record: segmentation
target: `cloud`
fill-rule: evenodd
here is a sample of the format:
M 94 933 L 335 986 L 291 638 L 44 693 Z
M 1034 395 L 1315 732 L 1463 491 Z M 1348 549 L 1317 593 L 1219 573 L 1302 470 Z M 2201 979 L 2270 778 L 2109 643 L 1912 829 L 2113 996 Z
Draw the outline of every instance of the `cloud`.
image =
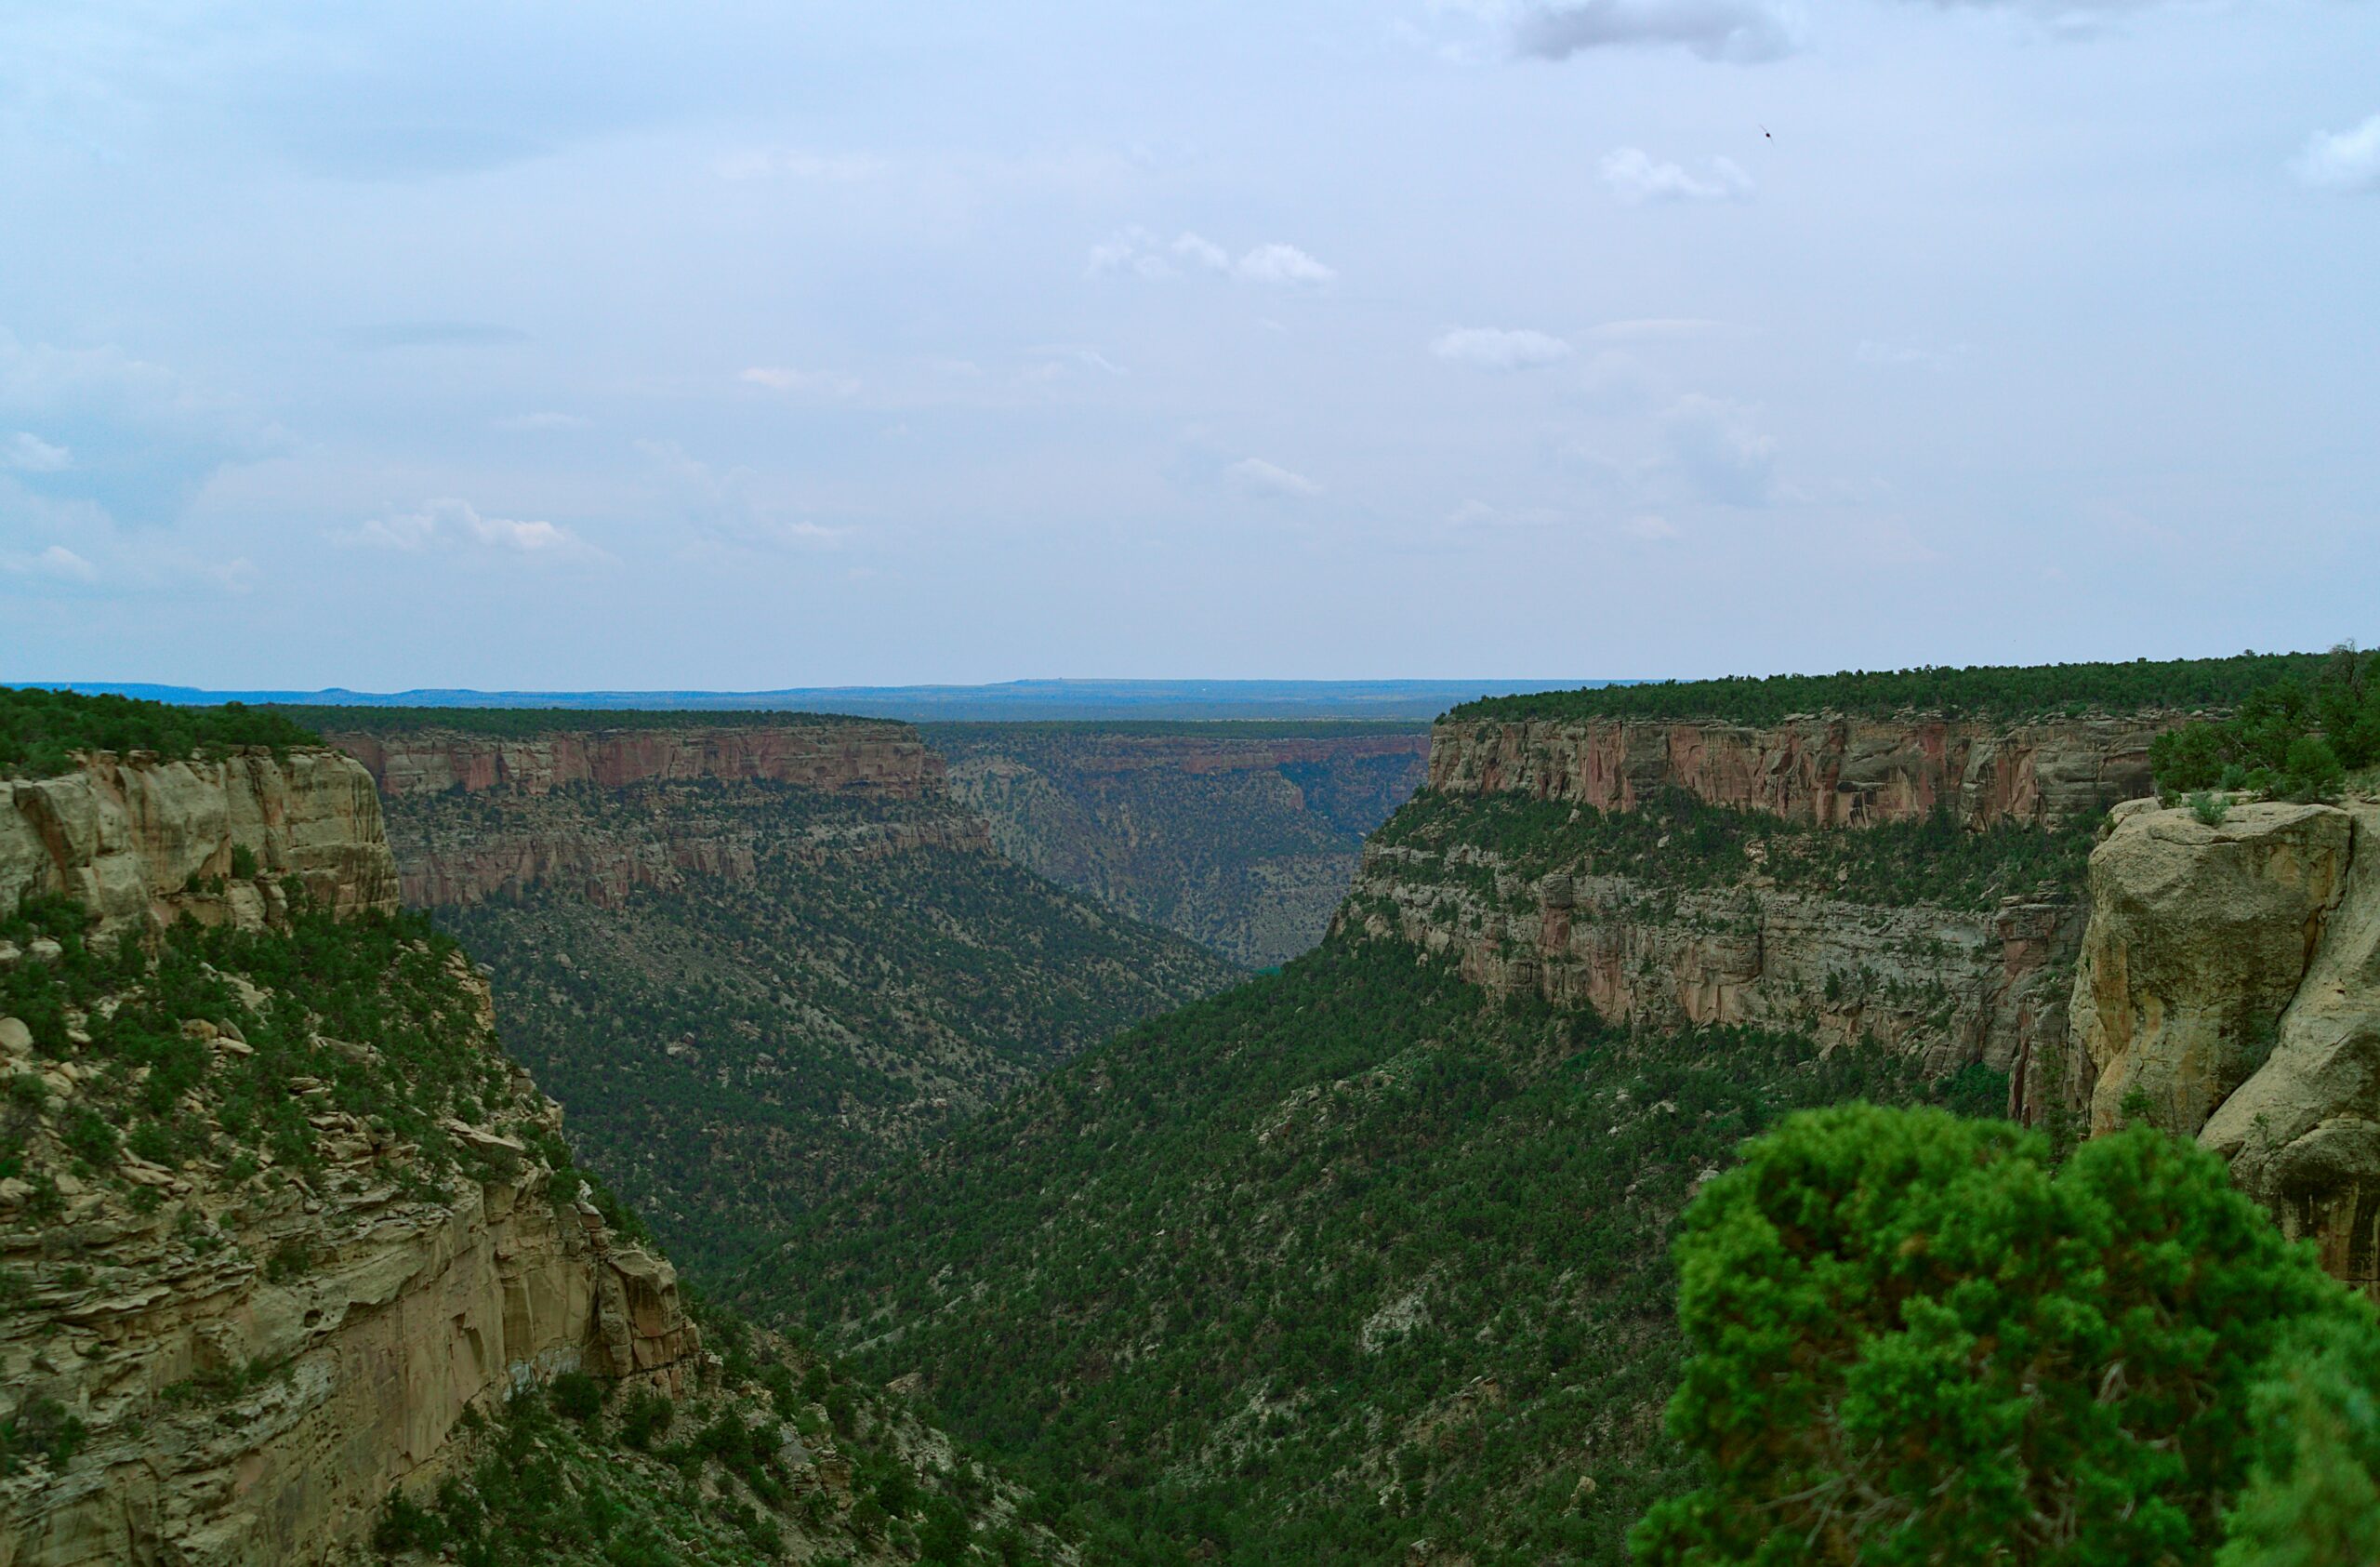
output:
M 66 447 L 49 443 L 28 432 L 17 432 L 0 442 L 0 465 L 21 472 L 46 473 L 60 471 L 72 466 L 71 455 Z
M 551 432 L 583 428 L 588 422 L 584 418 L 555 411 L 541 411 L 504 418 L 493 421 L 493 428 L 506 432 Z
M 132 526 L 170 522 L 218 471 L 231 463 L 260 458 L 284 447 L 286 436 L 234 400 L 210 392 L 165 366 L 135 358 L 117 347 L 71 348 L 25 343 L 0 327 L 0 470 L 18 475 L 15 505 L 81 508 Z
M 1224 247 L 1195 232 L 1184 232 L 1169 246 L 1161 246 L 1150 231 L 1137 226 L 1121 230 L 1091 247 L 1086 261 L 1086 276 L 1095 278 L 1127 272 L 1154 282 L 1182 275 L 1177 260 L 1196 271 L 1228 276 L 1242 283 L 1270 286 L 1319 287 L 1334 282 L 1338 272 L 1297 246 L 1276 242 L 1256 246 L 1234 260 Z
M 1749 199 L 1755 186 L 1749 175 L 1730 159 L 1716 156 L 1704 161 L 1707 172 L 1699 176 L 1676 162 L 1658 162 L 1641 149 L 1624 146 L 1606 155 L 1600 163 L 1600 177 L 1622 200 L 1633 205 L 1681 201 L 1711 202 Z
M 860 390 L 860 382 L 854 378 L 836 372 L 804 370 L 784 367 L 757 366 L 744 369 L 737 378 L 739 381 L 780 392 L 840 400 L 854 396 Z
M 452 321 L 381 323 L 350 329 L 341 337 L 347 347 L 362 352 L 422 348 L 490 348 L 515 345 L 530 340 L 527 332 L 496 324 Z
M 0 571 L 13 576 L 33 577 L 87 583 L 97 581 L 99 571 L 88 560 L 61 545 L 53 544 L 35 553 L 0 552 Z
M 1506 370 L 1546 366 L 1573 357 L 1572 345 L 1559 338 L 1533 329 L 1456 328 L 1440 335 L 1430 344 L 1432 353 L 1444 360 L 1488 369 Z
M 2290 167 L 2298 180 L 2311 189 L 2346 193 L 2380 192 L 2380 114 L 2373 114 L 2353 129 L 2334 133 L 2316 132 Z
M 483 516 L 469 502 L 455 498 L 438 498 L 426 501 L 418 511 L 389 513 L 331 535 L 335 541 L 346 545 L 418 553 L 434 550 L 477 549 L 550 561 L 604 559 L 604 554 L 569 530 L 545 520 L 522 520 Z
M 1268 461 L 1251 457 L 1231 464 L 1224 471 L 1226 482 L 1242 496 L 1259 498 L 1311 498 L 1323 494 L 1323 487 L 1313 480 Z
M 1172 252 L 1197 265 L 1211 271 L 1223 272 L 1232 269 L 1228 253 L 1221 246 L 1194 232 L 1185 232 L 1173 242 Z
M 1333 282 L 1337 272 L 1295 246 L 1275 243 L 1260 246 L 1247 252 L 1233 267 L 1233 275 L 1241 281 L 1273 285 L 1324 286 Z
M 1676 539 L 1681 536 L 1680 529 L 1665 517 L 1655 513 L 1644 513 L 1632 518 L 1622 525 L 1621 531 L 1631 538 L 1643 542 L 1659 542 Z
M 1777 60 L 1795 51 L 1802 42 L 1798 15 L 1776 0 L 1581 0 L 1563 5 L 1536 0 L 1523 7 L 1514 23 L 1514 46 L 1521 55 L 1557 60 L 1583 51 L 1618 46 L 1679 46 L 1704 60 L 1746 64 Z
M 1685 479 L 1702 498 L 1740 506 L 1765 505 L 1775 492 L 1776 442 L 1750 429 L 1741 409 L 1727 402 L 1696 393 L 1680 398 L 1662 418 L 1661 439 L 1667 466 Z

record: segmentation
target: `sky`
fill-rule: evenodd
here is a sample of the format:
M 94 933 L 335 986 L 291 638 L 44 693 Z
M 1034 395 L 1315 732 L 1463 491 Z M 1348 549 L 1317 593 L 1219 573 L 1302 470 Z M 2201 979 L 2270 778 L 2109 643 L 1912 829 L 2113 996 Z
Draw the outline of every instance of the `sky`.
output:
M 2380 7 L 2366 0 L 1551 0 L 813 4 L 0 0 L 0 679 L 143 680 L 225 687 L 752 688 L 1053 677 L 1622 677 L 2239 652 L 2380 640 Z

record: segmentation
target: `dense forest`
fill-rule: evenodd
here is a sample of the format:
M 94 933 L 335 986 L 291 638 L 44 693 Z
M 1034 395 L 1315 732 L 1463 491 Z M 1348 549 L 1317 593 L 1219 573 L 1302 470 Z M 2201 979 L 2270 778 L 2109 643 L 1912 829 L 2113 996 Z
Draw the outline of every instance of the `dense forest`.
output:
M 0 686 L 0 777 L 48 777 L 70 771 L 78 751 L 151 752 L 165 760 L 184 760 L 254 745 L 280 750 L 318 741 L 314 734 L 283 711 L 231 703 L 211 707 L 189 707 L 111 695 L 91 696 L 35 686 Z
M 1882 1053 L 1844 1048 L 1824 1058 L 1797 1039 L 1734 1031 L 1642 1038 L 1528 1003 L 1486 1008 L 1478 992 L 1398 942 L 1336 938 L 1282 971 L 1144 1025 L 965 1128 L 925 1161 L 805 1221 L 789 1242 L 757 1260 L 735 1292 L 755 1309 L 804 1322 L 873 1375 L 921 1372 L 937 1418 L 1018 1466 L 1086 1539 L 1086 1559 L 1113 1563 L 1389 1562 L 1419 1538 L 1456 1543 L 1477 1564 L 1621 1560 L 1629 1526 L 1688 1472 L 1660 1417 L 1681 1359 L 1668 1240 L 1688 1194 L 1733 1158 L 1737 1143 L 1798 1105 L 1941 1096 L 1972 1110 L 2000 1105 L 2005 1082 L 1979 1069 L 1928 1089 Z
M 2248 790 L 2311 801 L 2335 796 L 2350 773 L 2360 773 L 2380 763 L 2380 652 L 2335 648 L 2308 680 L 2294 674 L 2247 696 L 2227 718 L 2188 724 L 2158 737 L 2152 747 L 2152 764 L 2160 788 L 2169 791 Z
M 688 783 L 604 790 L 583 785 L 537 798 L 505 793 L 403 797 L 387 803 L 404 854 L 460 853 L 481 837 L 626 844 L 667 864 L 675 844 L 697 839 L 749 854 L 750 874 L 694 870 L 636 887 L 616 904 L 567 879 L 540 883 L 438 916 L 495 975 L 501 1039 L 568 1110 L 572 1142 L 608 1172 L 696 1272 L 740 1255 L 790 1215 L 1054 1063 L 1142 1018 L 1228 984 L 1236 971 L 1191 944 L 1098 910 L 992 854 L 945 843 L 959 815 L 945 803 L 865 800 L 778 785 Z M 905 830 L 927 841 L 898 848 Z
M 2327 654 L 2244 654 L 2224 658 L 2067 663 L 2034 666 L 1928 666 L 1904 670 L 1646 683 L 1485 698 L 1451 709 L 1448 722 L 1599 719 L 1708 720 L 1770 724 L 1793 715 L 1827 712 L 1880 718 L 1904 712 L 2004 720 L 2172 710 L 2228 709 L 2284 679 L 2313 680 L 2328 657 Z

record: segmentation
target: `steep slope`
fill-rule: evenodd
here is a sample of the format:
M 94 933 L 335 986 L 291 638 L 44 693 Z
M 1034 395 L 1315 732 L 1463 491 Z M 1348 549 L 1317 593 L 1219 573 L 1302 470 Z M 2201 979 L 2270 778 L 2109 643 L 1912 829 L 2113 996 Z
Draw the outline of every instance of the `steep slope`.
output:
M 1680 1475 L 1659 1419 L 1677 1360 L 1666 1241 L 1682 1204 L 1744 1136 L 1792 1107 L 1860 1096 L 2060 1119 L 2078 1102 L 2064 1062 L 2094 817 L 2148 781 L 2146 751 L 2191 673 L 2123 665 L 2099 684 L 2135 705 L 2094 713 L 2018 671 L 1969 714 L 1804 713 L 1758 683 L 1721 685 L 1710 705 L 1612 714 L 1519 697 L 1448 714 L 1432 738 L 1432 782 L 1370 839 L 1359 879 L 1319 949 L 1270 976 L 1143 1027 L 995 1110 L 922 1162 L 815 1216 L 747 1273 L 740 1298 L 808 1325 L 879 1374 L 916 1373 L 943 1419 L 1023 1462 L 1071 1504 L 1101 1561 L 1621 1561 L 1626 1527 Z
M 1060 1547 L 1017 1520 L 1022 1493 L 981 1472 L 904 1410 L 861 1394 L 823 1361 L 719 1317 L 700 1327 L 681 1297 L 672 1267 L 569 1155 L 557 1106 L 496 1045 L 488 987 L 449 938 L 391 907 L 396 878 L 367 775 L 337 752 L 293 747 L 164 759 L 92 756 L 61 774 L 47 750 L 24 753 L 46 777 L 7 782 L 0 827 L 34 846 L 0 865 L 0 1564 L 81 1567 L 131 1561 L 270 1564 L 445 1549 L 484 1563 L 912 1559 L 919 1532 L 1013 1542 L 1018 1558 Z
M 987 820 L 1001 851 L 1050 879 L 1254 967 L 1276 965 L 1317 942 L 1355 870 L 1361 840 L 1410 795 L 1424 775 L 1430 739 L 1421 725 L 1220 724 L 933 724 L 923 727 L 926 741 L 949 763 L 952 792 Z
M 381 728 L 331 736 L 376 769 L 408 900 L 436 910 L 505 990 L 504 1042 L 572 1112 L 575 1144 L 605 1170 L 691 1268 L 736 1257 L 789 1215 L 915 1147 L 1069 1055 L 1141 1018 L 1227 984 L 1232 969 L 1193 945 L 1095 908 L 998 856 L 980 819 L 945 796 L 940 762 L 905 724 L 763 715 L 730 725 L 647 718 L 616 731 L 556 728 L 556 714 L 374 714 Z

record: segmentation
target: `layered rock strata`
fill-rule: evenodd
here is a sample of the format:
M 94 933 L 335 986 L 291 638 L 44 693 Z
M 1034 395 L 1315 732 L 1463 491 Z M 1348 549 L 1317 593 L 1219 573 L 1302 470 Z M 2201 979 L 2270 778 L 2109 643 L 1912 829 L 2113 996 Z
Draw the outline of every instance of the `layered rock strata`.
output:
M 399 883 L 370 774 L 336 750 L 302 749 L 278 755 L 258 749 L 218 760 L 169 762 L 99 755 L 64 776 L 36 780 L 0 780 L 0 908 L 12 908 L 28 892 L 73 896 L 99 916 L 102 933 L 169 923 L 186 911 L 205 922 L 260 925 L 283 904 L 284 878 L 298 877 L 315 904 L 342 912 L 395 908 Z
M 1831 1045 L 1868 1039 L 1920 1058 L 1931 1073 L 1976 1062 L 2014 1073 L 2043 1042 L 2066 1033 L 2067 967 L 2082 919 L 2071 898 L 2008 898 L 1990 913 L 1924 905 L 1882 906 L 1746 884 L 1712 890 L 1675 890 L 1627 875 L 1556 873 L 1523 883 L 1491 852 L 1465 844 L 1442 854 L 1401 846 L 1369 846 L 1349 908 L 1375 936 L 1394 934 L 1429 951 L 1455 956 L 1464 976 L 1495 994 L 1534 993 L 1556 1004 L 1588 1004 L 1608 1018 L 1659 1029 L 1741 1024 L 1797 1030 Z
M 2090 864 L 2094 910 L 2075 978 L 2070 1044 L 2096 1132 L 2141 1118 L 2190 1135 L 2228 1161 L 2236 1179 L 2272 1208 L 2288 1234 L 2313 1239 L 2334 1275 L 2380 1294 L 2380 803 L 2356 799 L 2342 805 L 2233 804 L 2215 821 L 2144 802 L 2118 813 Z
M 175 1102 L 178 1120 L 209 1131 L 208 1152 L 168 1169 L 125 1148 L 95 1152 L 90 1126 L 125 1091 L 124 1059 L 86 1055 L 88 1013 L 64 1016 L 62 1054 L 42 1054 L 22 1020 L 0 1016 L 0 1069 L 13 1084 L 3 1130 L 29 1176 L 0 1179 L 0 1408 L 20 1433 L 74 1434 L 69 1459 L 0 1448 L 0 1567 L 98 1567 L 103 1563 L 246 1564 L 323 1560 L 361 1539 L 392 1485 L 437 1477 L 464 1409 L 496 1401 L 519 1383 L 575 1368 L 675 1390 L 698 1346 L 668 1263 L 615 1237 L 584 1191 L 553 1192 L 553 1174 L 512 1131 L 559 1132 L 560 1109 L 497 1053 L 486 986 L 457 956 L 443 973 L 447 1005 L 428 1026 L 461 1029 L 484 1057 L 483 1120 L 443 1127 L 483 1174 L 433 1173 L 379 1121 L 344 1109 L 322 1080 L 287 1081 L 324 1156 L 320 1169 L 280 1168 L 268 1149 L 233 1158 L 228 1109 L 208 1096 L 219 1073 L 201 1072 Z M 345 756 L 304 751 L 197 764 L 98 760 L 70 777 L 7 787 L 15 829 L 4 892 L 66 890 L 104 913 L 100 942 L 143 939 L 143 922 L 184 911 L 259 926 L 278 910 L 259 879 L 277 870 L 304 879 L 324 908 L 386 909 L 396 883 L 369 775 Z M 180 1032 L 226 1063 L 254 1055 L 238 1029 L 189 1015 Z M 303 1007 L 231 974 L 211 976 L 247 1008 Z M 0 943 L 0 966 L 59 963 L 56 942 Z M 257 876 L 231 876 L 233 844 L 256 857 Z M 316 1039 L 317 1049 L 363 1060 L 371 1051 Z
M 2053 829 L 2085 820 L 2115 803 L 2149 792 L 2149 740 L 2183 716 L 2088 717 L 2015 724 L 1934 718 L 1864 719 L 1821 714 L 1761 727 L 1714 720 L 1657 722 L 1633 720 L 1443 722 L 1433 731 L 1428 787 L 1448 793 L 1515 793 L 1623 811 L 1665 789 L 1682 789 L 1708 803 L 1758 811 L 1824 827 L 1920 819 L 1946 807 L 1970 829 L 2010 820 Z
M 332 731 L 324 738 L 364 764 L 385 796 L 500 790 L 536 795 L 581 783 L 610 790 L 644 783 L 702 780 L 789 784 L 824 790 L 852 790 L 897 799 L 922 799 L 940 792 L 944 764 L 906 724 L 864 721 L 793 722 L 768 724 L 603 729 L 596 719 L 587 728 L 515 737 L 430 729 L 391 734 Z

